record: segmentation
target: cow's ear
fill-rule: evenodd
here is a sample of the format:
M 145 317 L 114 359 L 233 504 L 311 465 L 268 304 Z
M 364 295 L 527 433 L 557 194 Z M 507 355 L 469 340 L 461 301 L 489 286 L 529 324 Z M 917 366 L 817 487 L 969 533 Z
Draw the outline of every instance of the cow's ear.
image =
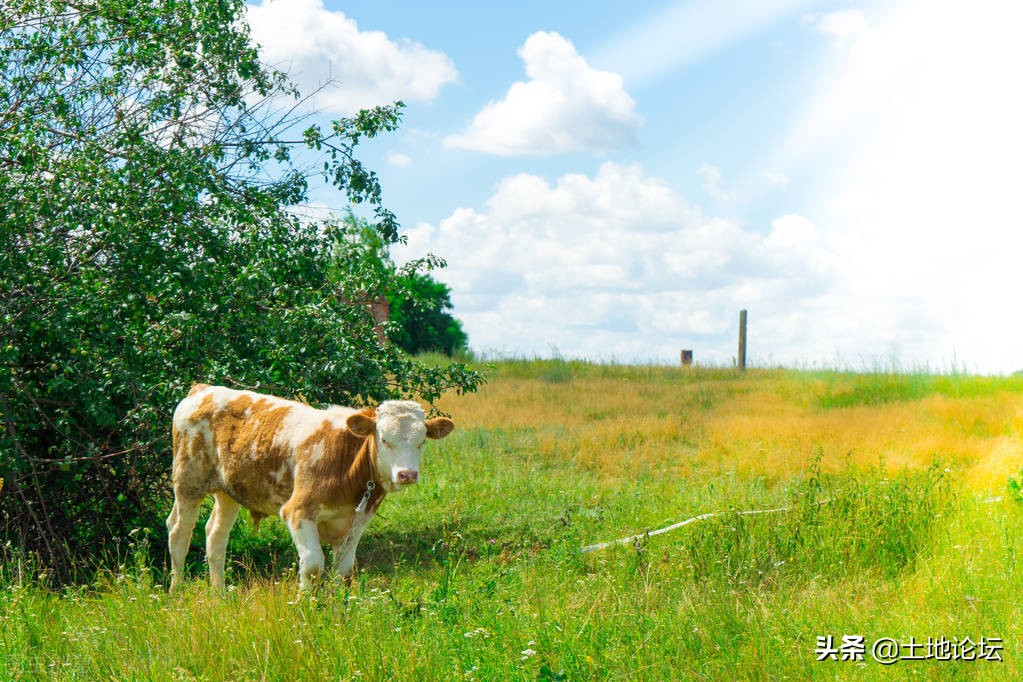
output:
M 349 416 L 346 420 L 346 427 L 349 432 L 356 436 L 364 438 L 371 436 L 375 433 L 376 423 L 372 417 L 362 412 L 358 412 Z
M 427 436 L 432 439 L 442 439 L 451 433 L 454 429 L 454 424 L 452 420 L 442 417 L 425 421 L 425 425 L 427 429 Z

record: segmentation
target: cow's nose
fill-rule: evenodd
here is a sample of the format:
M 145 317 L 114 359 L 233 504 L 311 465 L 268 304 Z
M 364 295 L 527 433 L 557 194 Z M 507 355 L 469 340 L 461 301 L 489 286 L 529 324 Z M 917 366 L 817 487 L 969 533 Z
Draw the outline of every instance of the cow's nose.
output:
M 397 482 L 402 485 L 407 485 L 417 483 L 419 474 L 417 470 L 413 469 L 399 469 L 396 473 Z

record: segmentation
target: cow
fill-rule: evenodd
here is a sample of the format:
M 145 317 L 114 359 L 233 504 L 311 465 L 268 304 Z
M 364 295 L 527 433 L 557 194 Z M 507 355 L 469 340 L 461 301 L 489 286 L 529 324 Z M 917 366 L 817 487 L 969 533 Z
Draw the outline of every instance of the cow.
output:
M 206 550 L 212 586 L 223 590 L 225 553 L 228 536 L 242 505 L 248 509 L 256 528 L 263 517 L 279 515 L 288 527 L 298 552 L 300 589 L 306 589 L 324 573 L 323 542 L 333 547 L 333 572 L 348 580 L 353 574 L 358 541 L 386 494 L 417 484 L 424 440 L 445 438 L 454 428 L 454 423 L 444 416 L 428 420 L 419 404 L 409 401 L 384 401 L 374 408 L 356 409 L 336 406 L 323 409 L 269 395 L 197 383 L 175 409 L 172 428 L 174 504 L 167 520 L 172 574 L 170 592 L 182 583 L 185 558 L 202 501 L 212 493 L 215 502 L 206 527 Z

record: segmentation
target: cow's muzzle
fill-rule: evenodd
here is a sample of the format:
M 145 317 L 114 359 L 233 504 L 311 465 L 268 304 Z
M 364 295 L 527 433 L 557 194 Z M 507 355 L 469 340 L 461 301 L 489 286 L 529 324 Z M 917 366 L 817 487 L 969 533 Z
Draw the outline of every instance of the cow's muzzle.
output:
M 418 482 L 419 474 L 418 470 L 405 468 L 403 469 L 399 469 L 394 472 L 394 479 L 398 486 L 405 486 L 414 484 Z

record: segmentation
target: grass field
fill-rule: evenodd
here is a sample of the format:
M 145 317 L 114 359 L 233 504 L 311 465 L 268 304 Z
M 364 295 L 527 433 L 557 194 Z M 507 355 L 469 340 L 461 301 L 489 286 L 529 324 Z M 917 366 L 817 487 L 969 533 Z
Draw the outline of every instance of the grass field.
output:
M 480 394 L 448 397 L 440 405 L 459 425 L 452 437 L 428 446 L 419 487 L 388 499 L 359 545 L 359 574 L 351 586 L 332 584 L 298 600 L 293 549 L 280 521 L 265 522 L 257 536 L 243 517 L 230 541 L 227 595 L 211 593 L 202 564 L 200 522 L 190 557 L 192 579 L 181 595 L 166 595 L 163 563 L 149 565 L 146 528 L 117 548 L 124 568 L 83 587 L 59 591 L 42 588 L 28 564 L 12 561 L 0 568 L 0 678 L 89 680 L 550 679 L 1023 679 L 1023 506 L 1013 482 L 1023 468 L 1023 377 L 829 372 L 608 366 L 556 361 L 500 361 Z M 583 555 L 579 548 L 660 528 L 709 512 L 723 512 L 663 534 Z

